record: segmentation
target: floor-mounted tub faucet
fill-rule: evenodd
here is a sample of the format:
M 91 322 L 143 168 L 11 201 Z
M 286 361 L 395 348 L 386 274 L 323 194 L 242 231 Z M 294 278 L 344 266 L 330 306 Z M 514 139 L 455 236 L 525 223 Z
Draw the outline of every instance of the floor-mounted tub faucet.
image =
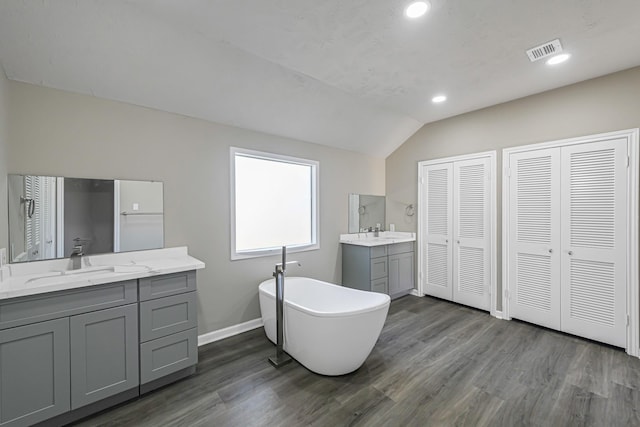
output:
M 300 262 L 294 261 L 286 262 L 286 246 L 282 246 L 282 262 L 275 265 L 275 270 L 273 274 L 275 279 L 276 293 L 276 355 L 269 358 L 269 361 L 274 367 L 278 368 L 291 361 L 291 357 L 283 351 L 284 338 L 283 336 L 284 318 L 284 278 L 287 264 L 296 264 L 301 267 Z

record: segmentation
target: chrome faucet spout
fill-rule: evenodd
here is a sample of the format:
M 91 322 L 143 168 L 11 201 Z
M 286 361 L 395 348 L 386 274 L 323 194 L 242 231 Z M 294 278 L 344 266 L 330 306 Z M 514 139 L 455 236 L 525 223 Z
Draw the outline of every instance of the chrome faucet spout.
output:
M 70 257 L 72 265 L 72 269 L 75 270 L 82 268 L 82 256 L 84 255 L 83 250 L 83 246 L 81 245 L 75 245 L 71 254 L 70 253 Z
M 276 266 L 276 271 L 281 271 L 283 274 L 286 270 L 286 266 L 289 265 L 294 264 L 300 267 L 302 266 L 300 262 L 296 261 L 290 261 L 288 262 L 283 263 L 285 264 L 279 263 L 277 263 Z

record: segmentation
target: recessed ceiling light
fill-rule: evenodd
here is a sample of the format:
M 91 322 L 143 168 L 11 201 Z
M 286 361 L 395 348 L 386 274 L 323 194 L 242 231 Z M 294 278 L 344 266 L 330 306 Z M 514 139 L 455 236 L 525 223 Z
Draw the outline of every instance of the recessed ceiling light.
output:
M 446 101 L 447 97 L 444 95 L 438 95 L 432 98 L 432 100 L 433 103 L 441 103 L 445 101 Z
M 545 62 L 549 65 L 556 65 L 561 63 L 564 62 L 569 59 L 571 55 L 569 54 L 561 54 L 552 57 Z
M 410 4 L 405 10 L 405 15 L 409 18 L 417 18 L 423 16 L 429 9 L 431 5 L 427 2 L 423 1 L 417 1 Z

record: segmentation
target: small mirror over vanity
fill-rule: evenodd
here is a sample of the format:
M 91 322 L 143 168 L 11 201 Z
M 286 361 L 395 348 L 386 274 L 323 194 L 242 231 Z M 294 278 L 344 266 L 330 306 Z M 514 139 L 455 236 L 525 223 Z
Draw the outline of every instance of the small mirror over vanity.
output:
M 348 233 L 355 233 L 372 230 L 378 227 L 380 231 L 384 229 L 385 221 L 385 196 L 366 195 L 356 194 L 349 194 L 349 210 Z
M 9 175 L 8 179 L 9 235 L 9 261 L 13 263 L 69 257 L 75 251 L 86 255 L 163 248 L 164 244 L 163 182 L 59 177 L 32 175 Z

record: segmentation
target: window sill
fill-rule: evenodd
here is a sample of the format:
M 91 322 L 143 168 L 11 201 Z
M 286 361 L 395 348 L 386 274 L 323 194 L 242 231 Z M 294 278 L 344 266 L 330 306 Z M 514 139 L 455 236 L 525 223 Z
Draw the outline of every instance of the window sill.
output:
M 282 248 L 276 248 L 263 250 L 241 252 L 237 253 L 235 252 L 231 254 L 231 261 L 264 257 L 275 256 L 280 256 L 282 252 Z M 318 250 L 320 249 L 320 243 L 315 244 L 302 246 L 292 247 L 287 247 L 287 254 L 297 253 Z

